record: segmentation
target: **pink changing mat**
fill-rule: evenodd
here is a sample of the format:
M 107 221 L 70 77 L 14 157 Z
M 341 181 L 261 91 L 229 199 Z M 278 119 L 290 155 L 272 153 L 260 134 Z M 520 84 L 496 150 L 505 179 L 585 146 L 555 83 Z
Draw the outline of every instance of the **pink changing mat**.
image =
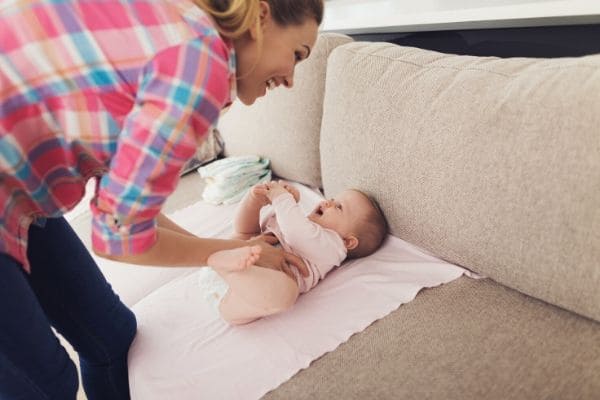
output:
M 397 238 L 390 236 L 383 247 L 372 256 L 348 262 L 330 273 L 313 289 L 300 297 L 292 309 L 282 314 L 265 318 L 244 326 L 230 326 L 221 319 L 214 302 L 223 289 L 222 284 L 209 269 L 203 268 L 171 279 L 137 301 L 133 306 L 138 322 L 138 333 L 129 354 L 129 373 L 132 398 L 140 400 L 167 399 L 257 399 L 287 380 L 320 356 L 335 349 L 353 335 L 413 299 L 421 289 L 449 282 L 469 272 L 463 268 L 444 262 Z M 221 219 L 220 237 L 231 231 L 233 207 L 217 207 L 199 203 L 171 215 L 173 219 L 192 232 L 204 235 L 203 220 L 208 218 L 212 227 Z M 319 194 L 301 185 L 296 185 L 301 192 L 303 208 L 308 211 L 321 198 Z

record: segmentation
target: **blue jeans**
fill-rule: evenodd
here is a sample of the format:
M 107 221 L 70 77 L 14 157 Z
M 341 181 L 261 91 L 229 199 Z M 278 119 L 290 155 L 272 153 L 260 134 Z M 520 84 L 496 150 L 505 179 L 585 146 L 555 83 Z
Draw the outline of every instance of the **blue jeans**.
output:
M 136 322 L 134 314 L 122 303 L 105 279 L 85 247 L 65 220 L 59 218 L 47 220 L 44 227 L 31 225 L 29 231 L 28 257 L 31 267 L 31 274 L 25 273 L 20 264 L 8 255 L 0 253 L 0 399 L 46 399 L 75 400 L 78 387 L 78 377 L 75 365 L 59 342 L 51 327 L 55 328 L 73 347 L 79 355 L 83 386 L 89 400 L 112 400 L 129 399 L 127 360 L 128 350 L 136 332 Z

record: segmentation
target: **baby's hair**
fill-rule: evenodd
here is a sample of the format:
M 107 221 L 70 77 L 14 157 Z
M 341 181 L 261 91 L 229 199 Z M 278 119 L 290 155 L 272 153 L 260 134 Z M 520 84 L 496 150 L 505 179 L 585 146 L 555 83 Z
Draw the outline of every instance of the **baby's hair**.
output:
M 354 223 L 355 231 L 359 242 L 357 247 L 348 252 L 348 259 L 365 257 L 372 254 L 381 247 L 388 233 L 388 225 L 384 215 L 379 205 L 375 199 L 362 191 L 355 189 L 350 189 L 361 194 L 367 198 L 371 204 L 371 206 L 367 213 Z

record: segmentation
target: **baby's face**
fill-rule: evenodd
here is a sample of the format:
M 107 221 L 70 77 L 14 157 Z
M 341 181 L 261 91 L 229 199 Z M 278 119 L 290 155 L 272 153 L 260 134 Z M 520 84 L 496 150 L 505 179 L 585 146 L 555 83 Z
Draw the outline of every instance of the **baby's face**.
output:
M 362 193 L 352 190 L 345 190 L 333 199 L 321 201 L 309 215 L 308 219 L 326 228 L 331 229 L 338 233 L 343 239 L 352 234 L 357 235 L 354 231 L 355 224 L 358 219 L 365 215 L 372 206 L 369 200 Z

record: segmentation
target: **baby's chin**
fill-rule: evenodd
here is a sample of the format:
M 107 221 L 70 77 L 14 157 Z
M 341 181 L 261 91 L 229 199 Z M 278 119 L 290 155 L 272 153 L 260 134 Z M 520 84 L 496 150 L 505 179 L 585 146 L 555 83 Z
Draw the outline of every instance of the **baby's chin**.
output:
M 312 213 L 308 215 L 308 219 L 313 222 L 319 225 L 321 225 L 317 214 L 314 212 L 312 212 Z

